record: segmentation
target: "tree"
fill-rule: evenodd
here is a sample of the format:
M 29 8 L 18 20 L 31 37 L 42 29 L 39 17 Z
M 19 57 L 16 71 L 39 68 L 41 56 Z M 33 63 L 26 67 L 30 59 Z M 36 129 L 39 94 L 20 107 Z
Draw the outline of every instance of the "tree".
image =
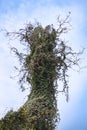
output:
M 6 34 L 11 35 L 13 34 L 20 38 L 21 43 L 27 46 L 27 50 L 28 50 L 26 54 L 22 53 L 19 52 L 17 48 L 13 47 L 12 49 L 18 57 L 21 64 L 20 73 L 22 73 L 22 77 L 19 80 L 22 89 L 24 89 L 23 83 L 28 82 L 31 86 L 31 91 L 28 97 L 28 99 L 26 103 L 16 112 L 11 111 L 7 113 L 5 117 L 1 120 L 0 121 L 0 130 L 54 130 L 56 125 L 56 122 L 58 122 L 60 118 L 57 106 L 57 102 L 56 95 L 57 93 L 61 92 L 65 93 L 67 102 L 68 100 L 68 79 L 67 81 L 68 76 L 67 71 L 75 65 L 79 66 L 78 65 L 80 52 L 78 53 L 74 52 L 71 47 L 67 46 L 65 42 L 65 41 L 62 40 L 61 35 L 65 33 L 67 33 L 68 29 L 69 21 L 69 14 L 64 20 L 60 20 L 60 17 L 58 17 L 58 26 L 57 30 L 53 25 L 48 25 L 44 28 L 40 23 L 36 23 L 36 25 L 31 24 L 31 23 L 27 24 L 25 28 L 21 29 L 17 32 L 9 33 Z M 61 81 L 63 84 L 62 89 L 61 91 L 58 87 L 58 81 Z

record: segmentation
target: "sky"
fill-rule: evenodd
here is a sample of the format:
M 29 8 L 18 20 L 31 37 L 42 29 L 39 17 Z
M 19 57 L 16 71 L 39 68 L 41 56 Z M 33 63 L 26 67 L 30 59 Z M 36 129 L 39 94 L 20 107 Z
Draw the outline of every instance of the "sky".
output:
M 17 60 L 15 56 L 11 53 L 9 46 L 13 45 L 20 48 L 20 44 L 18 40 L 16 38 L 12 41 L 10 41 L 2 30 L 15 31 L 19 30 L 20 28 L 24 28 L 26 24 L 27 23 L 31 21 L 32 22 L 38 21 L 44 26 L 48 24 L 54 24 L 57 28 L 57 18 L 59 14 L 62 17 L 66 17 L 66 16 L 70 10 L 71 14 L 70 19 L 72 27 L 72 28 L 70 32 L 66 35 L 64 36 L 64 40 L 69 41 L 68 44 L 76 51 L 80 50 L 84 47 L 86 48 L 87 46 L 87 41 L 86 37 L 87 33 L 87 19 L 86 15 L 87 9 L 87 1 L 85 0 L 32 0 L 0 0 L 0 62 L 0 114 L 0 118 L 1 118 L 5 115 L 7 111 L 11 109 L 16 110 L 25 102 L 26 102 L 28 93 L 29 93 L 29 89 L 23 92 L 21 92 L 19 84 L 17 83 L 17 79 L 12 80 L 14 79 L 10 78 L 10 77 L 15 75 L 16 71 L 15 73 L 14 67 L 15 65 L 19 65 Z M 58 106 L 61 118 L 61 120 L 58 126 L 57 126 L 56 130 L 87 130 L 87 122 L 86 124 L 87 118 L 87 68 L 83 67 L 87 65 L 87 53 L 85 49 L 84 53 L 81 57 L 80 66 L 84 68 L 79 72 L 77 72 L 76 68 L 73 70 L 69 71 L 69 102 L 67 103 L 64 95 L 60 94 L 58 98 Z

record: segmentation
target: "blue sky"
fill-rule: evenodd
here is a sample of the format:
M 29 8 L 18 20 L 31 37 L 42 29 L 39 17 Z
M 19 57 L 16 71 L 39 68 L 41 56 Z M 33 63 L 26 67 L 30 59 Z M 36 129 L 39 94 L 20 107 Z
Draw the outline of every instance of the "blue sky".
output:
M 71 11 L 71 19 L 72 29 L 68 34 L 64 36 L 64 39 L 68 40 L 69 42 L 68 44 L 73 47 L 73 49 L 77 51 L 78 50 L 82 48 L 80 47 L 87 47 L 87 41 L 86 37 L 87 33 L 87 17 L 86 15 L 87 9 L 86 10 L 87 5 L 87 1 L 85 0 L 33 0 L 0 0 L 0 30 L 2 30 L 2 29 L 6 29 L 9 31 L 14 31 L 24 27 L 24 25 L 30 21 L 33 22 L 37 19 L 37 21 L 41 22 L 43 26 L 47 24 L 55 24 L 57 27 L 56 19 L 59 14 L 63 17 L 67 16 L 68 11 Z M 62 130 L 87 130 L 87 122 L 86 124 L 87 118 L 87 69 L 84 69 L 80 71 L 82 72 L 77 73 L 76 71 L 71 71 L 69 72 L 70 78 L 69 87 L 70 85 L 70 98 L 68 103 L 66 103 L 65 98 L 65 96 L 61 94 L 59 95 L 58 106 L 60 111 L 61 119 L 59 126 L 55 129 Z M 28 90 L 22 93 L 17 83 L 17 79 L 14 80 L 10 79 L 10 76 L 14 75 L 14 65 L 18 65 L 17 59 L 10 53 L 10 51 L 8 42 L 10 42 L 1 31 L 0 32 L 0 62 L 1 60 L 0 67 L 0 117 L 4 116 L 6 112 L 12 108 L 16 111 L 27 99 Z M 80 63 L 83 66 L 87 64 L 87 53 L 85 52 Z M 18 40 L 14 40 L 13 42 L 11 41 L 14 46 L 20 47 Z

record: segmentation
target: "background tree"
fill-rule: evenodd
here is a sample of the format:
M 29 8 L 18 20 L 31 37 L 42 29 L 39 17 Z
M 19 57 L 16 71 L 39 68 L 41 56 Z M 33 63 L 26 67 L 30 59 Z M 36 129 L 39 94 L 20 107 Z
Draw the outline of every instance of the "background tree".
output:
M 69 22 L 69 14 L 64 20 L 60 20 L 60 17 L 58 17 L 58 25 L 57 29 L 52 25 L 48 25 L 44 28 L 41 24 L 37 23 L 35 25 L 30 23 L 26 25 L 25 29 L 21 29 L 17 32 L 9 33 L 7 33 L 9 36 L 13 34 L 20 38 L 20 43 L 24 44 L 27 48 L 27 52 L 26 54 L 19 52 L 17 48 L 13 47 L 12 50 L 18 57 L 21 64 L 20 73 L 20 77 L 19 81 L 23 90 L 24 88 L 23 84 L 27 82 L 31 85 L 31 91 L 29 95 L 28 94 L 28 99 L 25 104 L 21 107 L 19 109 L 17 112 L 13 112 L 12 110 L 6 114 L 6 116 L 1 120 L 0 121 L 0 130 L 54 130 L 57 122 L 60 120 L 59 111 L 58 113 L 56 94 L 60 93 L 61 92 L 65 93 L 67 102 L 68 100 L 68 77 L 69 77 L 67 73 L 68 69 L 72 68 L 73 65 L 78 65 L 80 51 L 79 53 L 73 52 L 72 48 L 66 45 L 66 43 L 61 37 L 62 34 L 67 33 L 68 30 L 70 25 Z M 61 90 L 58 86 L 58 82 L 60 82 L 60 80 L 63 84 L 62 88 Z

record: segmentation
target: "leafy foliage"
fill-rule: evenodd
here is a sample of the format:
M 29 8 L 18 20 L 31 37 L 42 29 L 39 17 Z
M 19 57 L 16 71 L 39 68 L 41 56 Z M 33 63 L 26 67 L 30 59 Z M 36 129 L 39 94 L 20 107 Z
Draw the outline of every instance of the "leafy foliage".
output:
M 22 66 L 21 67 L 20 72 L 22 72 L 22 77 L 20 77 L 19 81 L 21 85 L 21 88 L 23 88 L 23 82 L 27 82 L 32 85 L 31 86 L 31 91 L 27 101 L 17 112 L 10 111 L 7 114 L 1 121 L 0 119 L 0 130 L 54 130 L 56 125 L 56 122 L 60 119 L 57 107 L 57 103 L 56 94 L 60 92 L 61 92 L 65 93 L 67 101 L 68 101 L 68 84 L 67 77 L 68 77 L 67 73 L 68 69 L 72 67 L 74 65 L 78 65 L 79 58 L 78 57 L 79 53 L 73 52 L 72 48 L 66 45 L 65 41 L 62 40 L 61 37 L 62 34 L 67 32 L 68 30 L 69 21 L 68 20 L 69 16 L 67 16 L 63 21 L 58 18 L 58 27 L 56 30 L 53 25 L 48 25 L 45 27 L 43 27 L 39 24 L 34 25 L 30 23 L 24 28 L 26 29 L 21 29 L 17 32 L 12 33 L 16 35 L 20 38 L 21 43 L 27 46 L 28 53 L 24 54 L 19 52 L 16 48 L 13 47 L 12 49 L 18 57 L 20 62 Z M 63 83 L 62 90 L 58 90 L 58 81 L 60 81 Z M 10 35 L 10 33 L 7 34 Z

